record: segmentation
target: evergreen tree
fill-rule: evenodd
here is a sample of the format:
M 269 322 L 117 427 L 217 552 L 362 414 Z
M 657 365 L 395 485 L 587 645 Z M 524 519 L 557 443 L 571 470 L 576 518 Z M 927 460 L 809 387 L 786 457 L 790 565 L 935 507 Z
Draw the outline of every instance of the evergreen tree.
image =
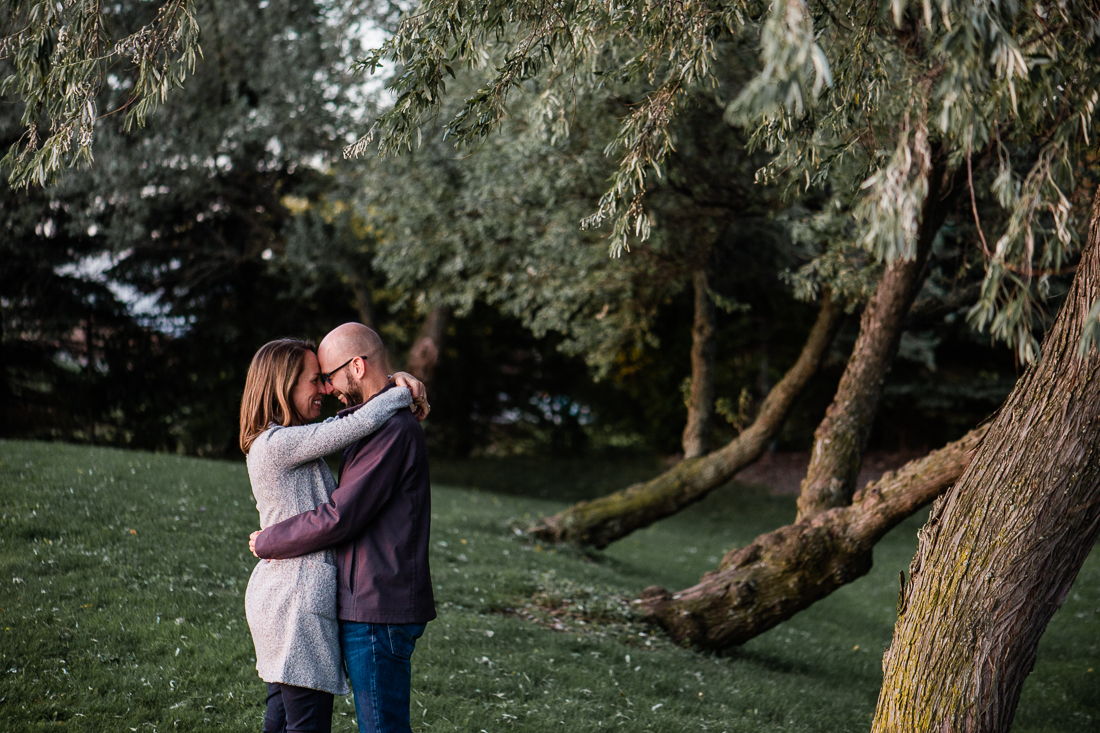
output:
M 98 163 L 47 188 L 4 189 L 3 210 L 10 212 L 6 245 L 19 255 L 5 261 L 5 350 L 35 348 L 39 353 L 34 379 L 5 370 L 7 389 L 22 379 L 20 403 L 45 400 L 56 415 L 77 395 L 95 395 L 94 421 L 120 426 L 109 440 L 129 445 L 222 455 L 235 453 L 236 412 L 249 358 L 259 344 L 284 335 L 320 335 L 336 322 L 355 318 L 354 299 L 346 284 L 319 271 L 311 285 L 305 273 L 286 267 L 283 257 L 292 215 L 287 202 L 319 199 L 334 183 L 324 168 L 336 162 L 354 109 L 348 97 L 349 81 L 340 64 L 356 47 L 339 33 L 321 5 L 277 1 L 264 3 L 198 4 L 192 10 L 203 28 L 204 57 L 185 86 L 160 102 L 156 125 L 129 129 L 125 115 L 135 87 L 124 75 L 108 77 L 96 90 L 95 105 L 107 114 L 98 121 L 93 147 Z M 66 287 L 96 291 L 82 296 L 83 308 L 110 308 L 113 320 L 97 315 L 93 352 L 108 332 L 128 340 L 130 349 L 73 383 L 54 380 L 49 332 L 28 328 L 67 302 Z M 146 22 L 147 7 L 141 3 L 102 9 L 111 16 L 110 27 L 126 35 Z M 48 420 L 37 433 L 89 439 L 96 433 Z M 5 139 L 17 139 L 20 120 L 17 104 L 4 106 Z M 89 328 L 76 305 L 56 325 L 60 332 Z M 8 42 L 18 80 L 25 33 Z M 78 8 L 68 5 L 60 17 L 49 16 L 64 28 Z M 91 261 L 100 262 L 97 285 L 84 276 Z M 33 272 L 42 272 L 41 287 L 29 289 Z M 67 360 L 83 364 L 85 356 L 71 349 Z M 40 421 L 41 412 L 24 418 Z M 296 298 L 311 287 L 309 298 Z

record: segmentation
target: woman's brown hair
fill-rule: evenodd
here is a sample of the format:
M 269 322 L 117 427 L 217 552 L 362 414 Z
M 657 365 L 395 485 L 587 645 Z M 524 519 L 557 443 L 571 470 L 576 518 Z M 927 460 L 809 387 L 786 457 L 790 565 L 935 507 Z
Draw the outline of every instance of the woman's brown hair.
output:
M 240 411 L 240 448 L 246 455 L 254 441 L 273 423 L 284 426 L 299 425 L 306 422 L 294 407 L 291 395 L 296 382 L 302 370 L 305 354 L 314 351 L 316 347 L 312 342 L 298 339 L 280 339 L 265 344 L 254 355 L 248 370 Z

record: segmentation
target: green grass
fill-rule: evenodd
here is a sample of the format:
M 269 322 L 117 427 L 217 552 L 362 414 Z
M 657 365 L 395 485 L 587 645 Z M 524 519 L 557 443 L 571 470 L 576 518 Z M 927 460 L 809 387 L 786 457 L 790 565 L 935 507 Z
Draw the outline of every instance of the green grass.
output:
M 451 486 L 475 487 L 495 494 L 548 499 L 571 503 L 608 494 L 635 483 L 647 480 L 659 474 L 663 469 L 660 461 L 638 456 L 614 458 L 542 458 L 518 456 L 495 458 L 477 458 L 461 460 L 432 460 L 431 472 L 436 483 Z
M 536 482 L 516 472 L 512 496 L 435 486 L 432 569 L 439 611 L 414 655 L 413 725 L 419 731 L 595 731 L 612 728 L 634 731 L 867 731 L 881 680 L 881 655 L 891 638 L 899 570 L 908 567 L 921 517 L 910 519 L 879 544 L 872 573 L 724 658 L 681 649 L 630 618 L 619 601 L 654 583 L 677 589 L 692 584 L 724 551 L 792 518 L 794 501 L 747 488 L 722 490 L 696 507 L 596 554 L 534 545 L 514 533 L 512 521 L 559 509 L 563 502 L 523 496 L 525 486 L 561 497 L 576 489 L 554 490 L 552 462 L 543 465 Z M 243 593 L 253 562 L 246 545 L 257 518 L 243 464 L 43 443 L 0 442 L 0 727 L 7 732 L 65 728 L 82 731 L 258 730 L 262 719 L 264 687 L 255 675 L 251 641 L 243 613 Z M 1100 558 L 1094 552 L 1044 637 L 1013 731 L 1095 731 L 1100 725 Z M 351 701 L 338 698 L 335 731 L 355 730 Z

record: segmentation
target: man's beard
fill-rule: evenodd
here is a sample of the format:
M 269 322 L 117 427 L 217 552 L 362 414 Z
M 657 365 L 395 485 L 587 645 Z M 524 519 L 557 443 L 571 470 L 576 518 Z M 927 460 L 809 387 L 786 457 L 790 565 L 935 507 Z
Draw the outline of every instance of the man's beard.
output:
M 349 407 L 358 405 L 363 403 L 365 400 L 362 389 L 359 385 L 350 382 L 347 389 L 343 390 L 343 394 L 347 401 L 347 406 Z

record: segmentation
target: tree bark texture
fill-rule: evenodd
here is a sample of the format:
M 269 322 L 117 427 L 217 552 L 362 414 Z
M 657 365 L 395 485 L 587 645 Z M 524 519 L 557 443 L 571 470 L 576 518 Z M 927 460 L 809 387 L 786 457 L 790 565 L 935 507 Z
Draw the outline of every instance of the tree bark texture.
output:
M 794 401 L 818 369 L 842 319 L 843 308 L 826 293 L 817 319 L 797 361 L 769 394 L 752 424 L 726 446 L 706 456 L 684 460 L 660 476 L 590 502 L 582 502 L 554 516 L 544 518 L 530 532 L 541 539 L 560 542 L 564 541 L 601 548 L 700 500 L 762 455 L 769 442 L 780 429 Z
M 1038 641 L 1054 612 L 1061 606 L 1100 529 L 1100 356 L 1094 348 L 1085 358 L 1077 354 L 1088 311 L 1100 296 L 1100 190 L 1092 208 L 1091 231 L 1072 288 L 1042 347 L 1040 358 L 1019 381 L 994 422 L 976 458 L 957 485 L 936 506 L 920 537 L 919 548 L 910 569 L 910 581 L 903 593 L 893 643 L 884 656 L 884 678 L 873 726 L 875 733 L 937 731 L 1008 732 L 1024 682 L 1034 665 Z
M 771 628 L 871 570 L 873 546 L 895 525 L 947 490 L 961 476 L 987 429 L 983 425 L 956 441 L 883 477 L 857 493 L 851 506 L 832 509 L 804 521 L 761 535 L 751 545 L 728 552 L 717 569 L 704 575 L 699 584 L 674 594 L 657 587 L 647 588 L 636 602 L 647 616 L 661 625 L 676 640 L 715 650 L 737 646 Z
M 885 271 L 873 296 L 862 314 L 859 334 L 833 401 L 815 432 L 811 461 L 801 487 L 796 522 L 801 522 L 831 508 L 848 505 L 854 492 L 868 438 L 880 403 L 884 381 L 898 350 L 904 320 L 921 286 L 932 243 L 948 212 L 955 187 L 945 180 L 945 164 L 941 155 L 936 155 L 929 176 L 929 190 L 923 205 L 914 258 L 909 261 L 897 261 Z
M 433 309 L 424 320 L 417 338 L 409 352 L 405 369 L 430 387 L 434 374 L 434 370 L 439 360 L 446 330 L 451 314 L 451 308 L 440 306 Z
M 687 420 L 682 439 L 684 458 L 693 458 L 705 455 L 710 449 L 710 434 L 715 402 L 715 306 L 709 294 L 709 286 L 706 270 L 700 269 L 693 272 L 694 297 L 694 319 L 691 358 L 692 371 Z
M 369 272 L 361 273 L 353 266 L 349 265 L 345 271 L 349 286 L 355 298 L 357 311 L 362 324 L 376 330 L 373 301 L 368 281 Z

